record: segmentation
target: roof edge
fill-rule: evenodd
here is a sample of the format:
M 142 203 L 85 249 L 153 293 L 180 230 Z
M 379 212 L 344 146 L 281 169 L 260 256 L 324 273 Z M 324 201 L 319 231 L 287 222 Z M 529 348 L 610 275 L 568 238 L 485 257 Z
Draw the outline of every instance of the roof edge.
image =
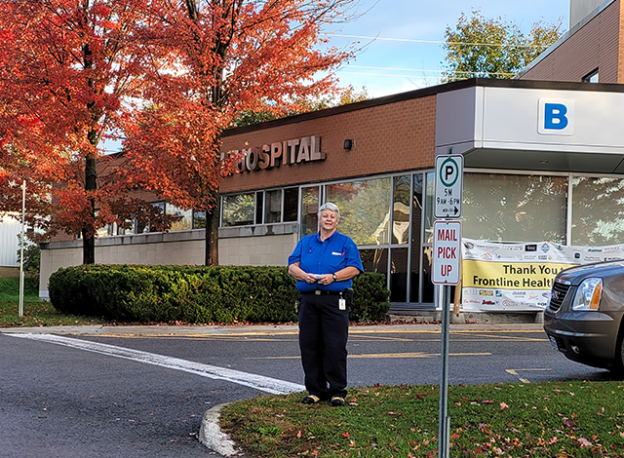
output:
M 559 90 L 575 90 L 605 92 L 624 92 L 624 85 L 618 84 L 571 82 L 541 81 L 535 80 L 476 78 L 472 78 L 464 80 L 443 84 L 367 100 L 287 117 L 246 126 L 232 128 L 224 131 L 221 136 L 226 137 L 258 131 L 312 120 L 321 118 L 405 101 L 473 87 L 490 87 Z

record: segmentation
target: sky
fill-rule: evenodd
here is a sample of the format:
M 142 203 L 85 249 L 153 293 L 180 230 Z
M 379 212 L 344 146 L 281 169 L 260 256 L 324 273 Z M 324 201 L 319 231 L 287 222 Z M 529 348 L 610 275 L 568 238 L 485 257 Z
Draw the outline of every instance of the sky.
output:
M 336 74 L 342 87 L 351 85 L 357 92 L 365 88 L 369 98 L 403 92 L 438 84 L 445 54 L 442 44 L 429 42 L 443 42 L 446 26 L 454 27 L 462 12 L 469 16 L 472 10 L 478 10 L 487 18 L 501 18 L 507 22 L 514 22 L 524 33 L 528 33 L 534 23 L 541 21 L 546 24 L 561 24 L 561 32 L 567 31 L 569 26 L 569 0 L 522 0 L 518 1 L 486 0 L 463 1 L 459 0 L 360 0 L 357 9 L 353 12 L 360 16 L 355 20 L 328 28 L 330 44 L 338 48 L 347 47 L 356 41 L 365 48 Z M 346 36 L 371 37 L 367 38 L 355 38 Z

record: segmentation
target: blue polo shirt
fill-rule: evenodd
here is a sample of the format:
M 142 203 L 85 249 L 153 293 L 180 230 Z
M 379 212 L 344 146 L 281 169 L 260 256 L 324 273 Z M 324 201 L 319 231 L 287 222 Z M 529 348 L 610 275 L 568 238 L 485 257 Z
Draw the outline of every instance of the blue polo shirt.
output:
M 362 274 L 364 270 L 359 252 L 354 242 L 347 235 L 335 232 L 322 243 L 319 233 L 306 236 L 299 241 L 294 250 L 288 259 L 288 266 L 299 261 L 299 266 L 304 272 L 315 274 L 333 274 L 349 266 L 356 267 Z M 352 286 L 352 279 L 333 282 L 328 285 L 322 285 L 318 283 L 309 284 L 304 281 L 297 281 L 297 289 L 302 292 L 307 292 L 316 290 L 341 291 Z

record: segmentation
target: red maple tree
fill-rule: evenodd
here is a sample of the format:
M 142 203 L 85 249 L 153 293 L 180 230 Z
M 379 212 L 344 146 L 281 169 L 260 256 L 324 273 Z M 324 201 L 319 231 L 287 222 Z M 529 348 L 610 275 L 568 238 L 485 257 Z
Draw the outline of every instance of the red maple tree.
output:
M 143 16 L 133 1 L 49 0 L 23 2 L 0 2 L 0 30 L 4 39 L 0 52 L 0 95 L 2 106 L 0 114 L 2 145 L 11 155 L 3 154 L 4 160 L 0 166 L 30 181 L 29 194 L 36 201 L 49 207 L 28 205 L 31 216 L 38 215 L 37 225 L 46 227 L 50 236 L 59 230 L 84 237 L 83 263 L 94 263 L 94 239 L 97 229 L 103 226 L 109 213 L 106 209 L 111 193 L 105 184 L 98 181 L 97 163 L 106 159 L 101 140 L 121 132 L 132 109 L 128 102 L 133 97 L 140 97 L 143 84 L 145 49 L 136 36 L 137 24 L 148 25 L 151 19 Z M 96 215 L 96 207 L 102 209 Z
M 326 47 L 321 35 L 321 26 L 343 15 L 358 0 L 106 0 L 35 0 L 26 2 L 0 2 L 0 92 L 0 169 L 13 176 L 27 178 L 40 188 L 29 209 L 52 234 L 59 230 L 84 237 L 83 263 L 94 263 L 94 239 L 97 229 L 112 221 L 124 225 L 130 215 L 140 213 L 141 201 L 129 197 L 128 190 L 143 188 L 180 207 L 207 211 L 206 236 L 207 264 L 217 264 L 218 186 L 223 174 L 219 138 L 240 112 L 269 109 L 276 114 L 305 110 L 300 101 L 334 91 L 337 83 L 333 77 L 317 78 L 318 72 L 332 70 L 349 57 L 349 53 Z M 125 138 L 123 154 L 109 164 L 101 143 L 105 138 Z M 42 218 L 52 213 L 53 219 Z
M 337 18 L 344 20 L 347 9 L 354 4 L 354 0 L 270 0 L 261 2 L 245 0 L 185 0 L 171 3 L 166 1 L 152 3 L 151 16 L 159 18 L 158 27 L 145 31 L 145 40 L 166 44 L 177 67 L 177 71 L 153 72 L 153 84 L 145 94 L 147 105 L 137 116 L 137 122 L 126 143 L 129 157 L 140 173 L 131 178 L 178 205 L 206 211 L 206 265 L 218 264 L 217 246 L 219 215 L 218 186 L 223 174 L 220 152 L 220 134 L 232 125 L 240 112 L 269 111 L 276 115 L 308 109 L 307 99 L 336 91 L 336 80 L 331 76 L 316 78 L 319 72 L 334 69 L 351 55 L 347 52 L 325 47 L 326 41 L 321 34 L 321 27 Z

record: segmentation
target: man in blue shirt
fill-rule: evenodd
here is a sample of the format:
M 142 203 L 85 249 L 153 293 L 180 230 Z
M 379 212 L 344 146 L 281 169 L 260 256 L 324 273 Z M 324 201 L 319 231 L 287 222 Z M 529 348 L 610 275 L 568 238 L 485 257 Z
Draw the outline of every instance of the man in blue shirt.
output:
M 329 400 L 333 406 L 345 406 L 347 378 L 347 351 L 346 346 L 348 337 L 349 315 L 346 289 L 352 287 L 352 279 L 364 271 L 357 246 L 349 237 L 336 231 L 340 213 L 336 205 L 328 202 L 319 208 L 320 232 L 301 238 L 288 260 L 288 271 L 297 281 L 297 288 L 299 292 L 299 343 L 305 377 L 305 384 L 308 394 L 301 401 L 307 404 L 314 404 L 322 400 Z

